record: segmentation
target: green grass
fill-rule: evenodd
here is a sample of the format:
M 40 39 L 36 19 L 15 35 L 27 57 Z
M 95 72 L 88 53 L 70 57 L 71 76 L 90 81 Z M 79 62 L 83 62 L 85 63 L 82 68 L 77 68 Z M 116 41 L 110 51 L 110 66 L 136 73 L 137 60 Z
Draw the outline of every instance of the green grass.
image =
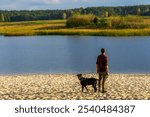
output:
M 74 28 L 66 28 L 66 20 L 46 20 L 44 21 L 35 21 L 17 22 L 0 22 L 0 34 L 6 36 L 22 36 L 39 35 L 80 35 L 85 36 L 83 35 L 100 36 L 150 36 L 150 28 L 138 29 L 101 29 L 93 26 L 89 26 Z M 143 22 L 145 24 L 150 25 L 150 18 L 146 17 Z
M 107 30 L 109 29 L 102 30 L 88 29 L 62 29 L 58 30 L 49 30 L 41 31 L 37 32 L 37 35 L 78 35 L 85 36 L 83 35 L 90 36 L 149 36 L 150 34 L 150 29 L 136 29 L 138 30 L 132 29 L 127 29 L 121 30 L 111 29 Z

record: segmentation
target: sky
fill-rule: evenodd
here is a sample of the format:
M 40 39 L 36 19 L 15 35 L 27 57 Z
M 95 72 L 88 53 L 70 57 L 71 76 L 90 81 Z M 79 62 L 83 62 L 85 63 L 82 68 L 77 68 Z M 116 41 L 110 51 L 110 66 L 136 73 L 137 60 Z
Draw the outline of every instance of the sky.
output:
M 97 6 L 124 6 L 141 5 L 146 5 L 150 4 L 150 0 L 0 0 L 0 10 L 30 10 L 53 9 L 68 9 L 77 8 L 84 7 L 82 8 Z

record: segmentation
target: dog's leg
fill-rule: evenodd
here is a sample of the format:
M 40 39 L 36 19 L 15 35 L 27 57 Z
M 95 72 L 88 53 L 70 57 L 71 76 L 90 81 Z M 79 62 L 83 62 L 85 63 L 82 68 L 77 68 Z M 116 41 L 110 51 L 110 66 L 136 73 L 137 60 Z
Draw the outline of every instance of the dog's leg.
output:
M 95 83 L 93 83 L 92 86 L 94 89 L 95 92 Z
M 96 93 L 97 90 L 97 86 L 96 88 L 97 82 L 97 80 L 94 84 L 94 89 Z
M 98 91 L 97 90 L 96 86 L 96 82 L 95 81 L 92 85 L 94 89 L 94 92 Z
M 88 93 L 88 90 L 86 86 L 85 87 Z
M 82 93 L 84 89 L 84 88 L 83 84 L 82 87 Z

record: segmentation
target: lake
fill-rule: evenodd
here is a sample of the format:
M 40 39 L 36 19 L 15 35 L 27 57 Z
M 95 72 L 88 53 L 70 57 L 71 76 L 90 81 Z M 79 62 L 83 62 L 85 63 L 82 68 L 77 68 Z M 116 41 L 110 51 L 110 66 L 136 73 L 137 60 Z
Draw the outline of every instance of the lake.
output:
M 97 55 L 100 54 L 100 50 L 102 47 L 106 48 L 106 53 L 108 56 L 110 73 L 150 73 L 150 36 L 140 37 L 112 37 L 90 36 L 28 36 L 12 37 L 8 37 L 0 36 L 0 75 L 15 74 L 32 74 L 36 73 L 40 74 L 51 73 L 95 73 Z

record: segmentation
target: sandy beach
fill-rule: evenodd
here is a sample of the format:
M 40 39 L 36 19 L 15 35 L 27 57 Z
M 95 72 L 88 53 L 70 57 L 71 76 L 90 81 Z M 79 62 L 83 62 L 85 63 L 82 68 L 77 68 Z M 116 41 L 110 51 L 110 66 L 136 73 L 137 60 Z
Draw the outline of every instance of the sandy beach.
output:
M 0 76 L 0 99 L 3 100 L 117 100 L 119 99 L 124 100 L 128 99 L 131 100 L 135 99 L 136 100 L 145 100 L 150 99 L 150 74 L 110 74 L 109 77 L 106 82 L 106 88 L 107 92 L 103 94 L 98 92 L 94 93 L 93 87 L 89 86 L 88 85 L 89 92 L 85 92 L 87 91 L 85 89 L 83 93 L 81 93 L 81 86 L 79 81 L 75 74 L 47 74 L 43 75 L 24 75 L 4 76 Z M 83 74 L 84 77 L 94 77 L 98 79 L 98 75 L 96 74 Z

